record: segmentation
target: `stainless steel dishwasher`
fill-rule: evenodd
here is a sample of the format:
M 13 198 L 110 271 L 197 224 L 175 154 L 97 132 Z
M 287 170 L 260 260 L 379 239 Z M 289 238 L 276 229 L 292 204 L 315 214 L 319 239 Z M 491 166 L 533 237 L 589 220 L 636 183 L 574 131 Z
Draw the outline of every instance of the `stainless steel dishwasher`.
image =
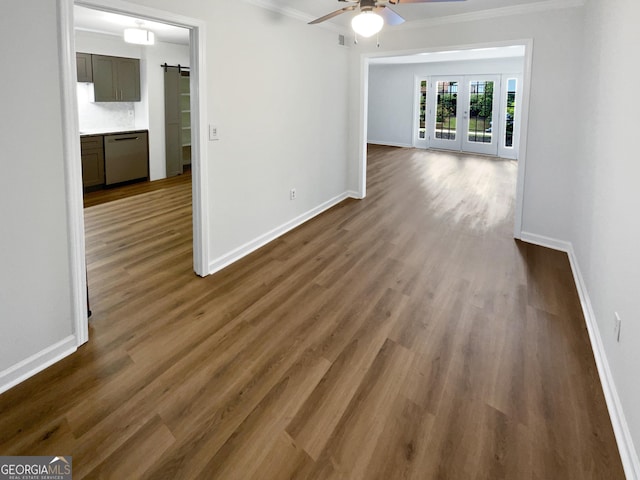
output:
M 138 131 L 134 132 L 118 134 L 104 135 L 105 175 L 105 184 L 109 185 L 139 179 L 148 178 L 149 173 L 148 160 L 148 136 L 146 131 Z

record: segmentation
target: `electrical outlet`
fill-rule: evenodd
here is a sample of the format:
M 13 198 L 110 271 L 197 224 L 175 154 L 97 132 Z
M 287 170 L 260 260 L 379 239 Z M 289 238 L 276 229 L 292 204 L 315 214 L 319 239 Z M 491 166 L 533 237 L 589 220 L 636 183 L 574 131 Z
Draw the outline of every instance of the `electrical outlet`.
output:
M 617 342 L 620 342 L 621 328 L 621 319 L 618 313 L 614 311 L 614 335 L 616 339 Z
M 290 200 L 295 200 L 296 198 L 296 190 L 295 188 L 291 188 L 290 191 Z

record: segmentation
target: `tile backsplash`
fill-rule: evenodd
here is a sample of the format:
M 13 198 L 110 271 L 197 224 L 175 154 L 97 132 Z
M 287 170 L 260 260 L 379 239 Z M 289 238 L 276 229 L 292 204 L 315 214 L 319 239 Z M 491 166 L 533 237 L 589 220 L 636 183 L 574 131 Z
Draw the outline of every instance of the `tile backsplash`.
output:
M 80 132 L 87 131 L 105 130 L 105 131 L 135 129 L 135 111 L 133 102 L 94 102 L 94 83 L 77 83 L 78 110 L 79 112 L 79 128 Z

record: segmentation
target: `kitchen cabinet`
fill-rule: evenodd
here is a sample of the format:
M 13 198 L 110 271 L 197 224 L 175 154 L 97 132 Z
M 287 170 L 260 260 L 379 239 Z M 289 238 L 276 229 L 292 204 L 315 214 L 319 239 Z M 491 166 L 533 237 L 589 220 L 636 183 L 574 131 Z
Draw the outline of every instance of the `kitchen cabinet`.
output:
M 129 102 L 140 101 L 141 97 L 140 92 L 140 64 L 138 59 L 97 55 L 92 55 L 92 64 L 94 88 L 95 102 Z
M 81 158 L 82 168 L 83 188 L 91 187 L 105 184 L 105 164 L 103 140 L 103 135 L 92 135 L 90 136 L 81 137 Z
M 87 53 L 76 53 L 77 78 L 77 82 L 93 82 L 92 57 L 92 55 Z

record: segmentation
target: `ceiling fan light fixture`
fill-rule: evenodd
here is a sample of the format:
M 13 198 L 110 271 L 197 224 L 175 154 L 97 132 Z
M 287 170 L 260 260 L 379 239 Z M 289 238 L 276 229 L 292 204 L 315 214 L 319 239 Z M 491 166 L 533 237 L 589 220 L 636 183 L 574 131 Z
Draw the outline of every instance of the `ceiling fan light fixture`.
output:
M 362 37 L 368 38 L 380 32 L 384 24 L 383 18 L 379 15 L 371 11 L 363 11 L 353 18 L 351 24 L 352 27 L 355 32 Z
M 124 38 L 125 42 L 134 44 L 145 45 L 153 45 L 155 40 L 154 33 L 148 30 L 139 28 L 128 28 L 124 30 Z

